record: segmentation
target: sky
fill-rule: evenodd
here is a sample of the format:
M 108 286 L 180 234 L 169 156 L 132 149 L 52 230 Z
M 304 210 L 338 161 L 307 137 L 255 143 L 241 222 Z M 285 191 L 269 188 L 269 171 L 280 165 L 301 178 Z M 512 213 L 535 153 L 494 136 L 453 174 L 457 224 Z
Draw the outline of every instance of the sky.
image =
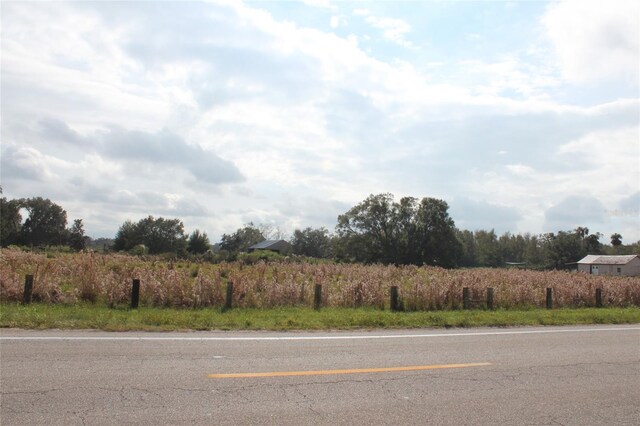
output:
M 199 228 L 215 242 L 247 223 L 266 224 L 291 235 L 295 229 L 324 226 L 333 231 L 338 217 L 370 195 L 389 192 L 396 196 L 433 197 L 445 200 L 458 229 L 537 234 L 586 226 L 608 244 L 611 233 L 620 233 L 627 244 L 640 239 L 640 3 L 617 0 L 605 2 L 351 1 L 309 0 L 305 1 L 109 2 L 1 2 L 1 184 L 5 198 L 46 197 L 65 208 L 69 221 L 81 217 L 87 236 L 112 238 L 125 220 L 137 221 L 149 215 L 182 219 L 187 234 Z

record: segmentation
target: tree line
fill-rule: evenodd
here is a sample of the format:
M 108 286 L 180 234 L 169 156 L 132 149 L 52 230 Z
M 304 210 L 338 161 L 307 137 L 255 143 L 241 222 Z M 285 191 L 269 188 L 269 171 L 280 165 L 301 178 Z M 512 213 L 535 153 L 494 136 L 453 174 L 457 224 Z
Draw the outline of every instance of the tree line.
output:
M 397 202 L 392 194 L 384 193 L 370 196 L 339 216 L 333 234 L 325 227 L 296 229 L 288 240 L 291 247 L 291 254 L 347 262 L 394 264 L 399 265 L 431 265 L 445 267 L 497 267 L 509 265 L 540 269 L 560 269 L 569 267 L 587 254 L 640 254 L 640 242 L 624 246 L 620 233 L 611 235 L 611 245 L 603 244 L 600 232 L 590 233 L 588 228 L 580 226 L 575 229 L 537 235 L 515 235 L 508 233 L 498 236 L 494 231 L 479 230 L 473 231 L 457 229 L 448 212 L 448 204 L 441 199 L 404 197 Z M 176 256 L 205 256 L 210 260 L 234 260 L 251 246 L 267 239 L 283 239 L 282 232 L 267 225 L 247 224 L 230 234 L 223 234 L 219 243 L 212 246 L 207 233 L 198 229 L 186 235 L 181 219 L 148 216 L 136 222 L 127 220 L 119 227 L 110 250 L 141 254 L 155 254 L 170 253 Z M 84 234 L 82 219 L 75 219 L 68 229 L 66 210 L 49 200 L 37 197 L 26 199 L 8 200 L 4 197 L 0 201 L 0 242 L 3 247 L 14 245 L 33 247 L 60 245 L 67 246 L 74 250 L 83 250 L 94 241 Z

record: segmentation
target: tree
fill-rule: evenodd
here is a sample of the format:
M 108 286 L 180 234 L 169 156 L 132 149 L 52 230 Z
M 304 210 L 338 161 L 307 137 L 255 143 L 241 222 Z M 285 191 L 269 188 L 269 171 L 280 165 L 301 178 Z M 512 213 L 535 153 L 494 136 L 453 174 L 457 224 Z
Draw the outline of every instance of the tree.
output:
M 461 244 L 462 248 L 462 252 L 460 262 L 460 266 L 467 267 L 477 266 L 477 260 L 476 256 L 477 246 L 474 235 L 474 233 L 468 230 L 456 230 L 457 237 Z
M 455 235 L 455 223 L 448 213 L 448 205 L 445 201 L 434 198 L 423 198 L 420 203 L 417 210 L 415 219 L 417 240 L 413 245 L 417 247 L 421 256 L 418 261 L 413 263 L 440 266 L 449 268 L 457 265 L 462 255 L 462 245 Z
M 303 230 L 295 230 L 293 236 L 290 241 L 292 248 L 294 254 L 318 258 L 328 258 L 332 256 L 331 238 L 327 229 L 323 227 L 316 229 L 308 227 Z
M 618 248 L 622 243 L 622 238 L 621 234 L 617 233 L 615 233 L 611 235 L 611 244 L 614 248 Z
M 71 227 L 68 232 L 69 233 L 68 244 L 71 248 L 77 251 L 85 250 L 86 246 L 86 238 L 84 234 L 82 219 L 76 219 Z
M 477 258 L 477 265 L 485 267 L 497 267 L 502 265 L 503 259 L 501 258 L 500 249 L 498 238 L 493 228 L 492 231 L 478 230 L 474 233 L 477 249 L 476 248 Z
M 586 227 L 577 227 L 574 232 L 580 236 L 580 238 L 584 240 L 589 234 L 589 229 Z
M 590 254 L 601 254 L 602 245 L 599 241 L 599 239 L 602 235 L 601 233 L 597 232 L 587 236 L 583 241 L 583 246 L 585 250 L 583 254 L 585 255 Z
M 121 226 L 118 231 L 114 240 L 113 249 L 116 251 L 128 251 L 138 244 L 142 244 L 142 237 L 138 229 L 138 226 L 131 221 L 127 219 Z
M 66 212 L 63 208 L 47 199 L 38 197 L 25 200 L 22 200 L 22 206 L 26 209 L 29 214 L 21 229 L 21 238 L 22 242 L 30 246 L 61 245 L 66 243 L 66 225 L 67 221 Z
M 544 265 L 544 260 L 543 253 L 541 249 L 540 238 L 537 236 L 526 233 L 524 236 L 525 242 L 525 248 L 523 260 L 529 268 L 540 268 Z
M 184 233 L 184 227 L 182 222 L 178 219 L 167 219 L 160 217 L 156 219 L 153 216 L 149 216 L 136 223 L 126 220 L 119 229 L 114 242 L 114 249 L 118 251 L 123 250 L 130 251 L 137 245 L 144 245 L 150 254 L 169 253 L 184 254 L 187 246 L 187 238 Z
M 396 216 L 392 193 L 383 193 L 385 194 L 372 195 L 339 217 L 336 231 L 341 240 L 340 254 L 349 260 L 370 263 L 378 262 L 387 263 L 392 263 L 394 259 L 394 233 Z
M 22 223 L 22 217 L 20 213 L 21 204 L 21 200 L 7 200 L 4 196 L 0 200 L 0 244 L 4 247 L 19 243 Z
M 279 240 L 288 238 L 285 232 L 278 227 L 271 224 L 260 224 L 254 227 L 259 230 L 261 235 L 267 240 Z
M 462 254 L 462 246 L 455 234 L 455 226 L 447 211 L 448 207 L 446 202 L 433 198 L 424 198 L 419 201 L 412 197 L 404 197 L 398 203 L 394 202 L 392 194 L 385 194 L 372 195 L 345 213 L 339 216 L 336 231 L 339 241 L 336 254 L 340 259 L 370 263 L 379 262 L 387 264 L 426 264 L 450 267 L 457 264 Z
M 573 231 L 581 238 L 584 251 L 583 255 L 590 254 L 597 254 L 601 253 L 601 244 L 598 239 L 603 235 L 598 232 L 590 235 L 588 227 L 578 227 Z
M 244 227 L 237 230 L 232 234 L 223 234 L 221 241 L 221 250 L 224 250 L 230 253 L 235 253 L 247 250 L 251 246 L 263 241 L 266 239 L 260 230 L 252 223 L 248 223 Z
M 585 254 L 585 250 L 580 235 L 571 231 L 560 231 L 556 234 L 550 233 L 541 236 L 542 248 L 544 254 L 545 264 L 546 268 L 565 269 L 570 265 L 581 259 Z
M 196 229 L 189 237 L 188 241 L 187 250 L 189 253 L 196 254 L 202 254 L 210 249 L 210 242 L 207 234 Z

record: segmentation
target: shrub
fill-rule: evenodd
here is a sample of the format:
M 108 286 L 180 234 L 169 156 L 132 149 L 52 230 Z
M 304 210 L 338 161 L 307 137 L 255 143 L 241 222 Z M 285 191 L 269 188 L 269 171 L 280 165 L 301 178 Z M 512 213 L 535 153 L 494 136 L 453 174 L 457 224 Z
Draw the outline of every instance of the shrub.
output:
M 149 251 L 147 247 L 143 244 L 137 244 L 139 245 L 135 245 L 130 251 L 130 254 L 137 256 L 147 255 Z
M 237 256 L 237 261 L 241 262 L 247 265 L 252 265 L 258 263 L 259 261 L 272 262 L 281 262 L 287 259 L 286 257 L 276 252 L 271 251 L 267 250 L 257 250 L 250 253 L 239 253 Z

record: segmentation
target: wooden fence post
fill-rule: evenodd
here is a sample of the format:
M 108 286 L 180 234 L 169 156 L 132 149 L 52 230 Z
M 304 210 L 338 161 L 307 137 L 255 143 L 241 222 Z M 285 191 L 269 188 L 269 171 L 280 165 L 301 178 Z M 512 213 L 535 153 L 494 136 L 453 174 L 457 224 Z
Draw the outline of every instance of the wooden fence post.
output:
M 33 275 L 26 275 L 25 278 L 24 290 L 23 295 L 23 304 L 26 305 L 30 304 L 32 300 L 33 282 Z
M 133 279 L 132 283 L 131 300 L 131 309 L 137 309 L 139 306 L 139 298 L 140 284 L 140 280 L 138 279 Z
M 487 288 L 487 309 L 489 310 L 493 310 L 494 306 L 494 289 L 492 288 Z
M 321 307 L 322 303 L 322 285 L 320 284 L 316 284 L 314 290 L 314 309 L 318 311 Z
M 552 309 L 553 307 L 553 289 L 551 288 L 546 288 L 546 308 L 548 309 Z
M 226 296 L 224 308 L 225 311 L 228 310 L 232 309 L 233 301 L 233 284 L 232 280 L 227 282 L 226 292 Z
M 599 308 L 603 306 L 602 299 L 602 289 L 600 288 L 596 288 L 595 293 L 595 304 L 597 308 Z
M 362 306 L 363 302 L 363 298 L 362 293 L 363 293 L 362 286 L 361 284 L 358 284 L 354 290 L 354 307 L 358 308 Z
M 470 308 L 470 290 L 468 287 L 464 287 L 463 290 L 463 309 L 465 309 L 465 310 Z
M 391 311 L 398 311 L 399 309 L 399 297 L 398 286 L 391 286 L 390 291 L 390 307 Z

